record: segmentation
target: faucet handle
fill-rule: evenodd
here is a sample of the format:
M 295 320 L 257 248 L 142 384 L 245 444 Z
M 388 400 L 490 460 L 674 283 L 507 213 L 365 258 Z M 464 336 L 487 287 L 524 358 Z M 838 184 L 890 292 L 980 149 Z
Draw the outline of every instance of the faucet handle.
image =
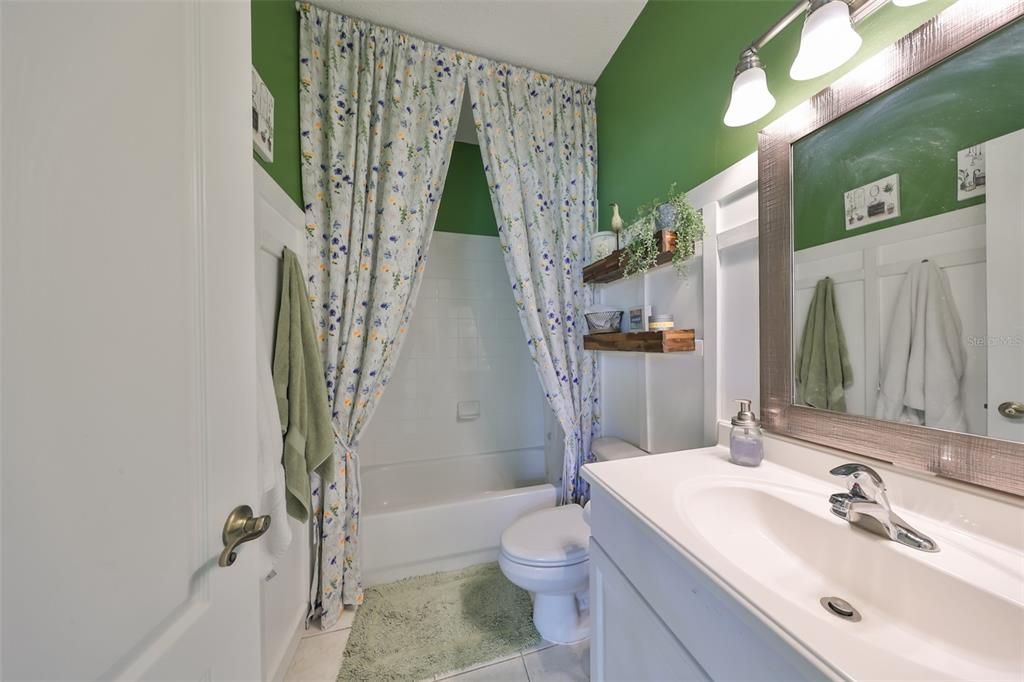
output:
M 881 503 L 888 506 L 885 484 L 880 475 L 870 467 L 857 463 L 848 463 L 834 468 L 829 472 L 833 475 L 846 477 L 847 488 L 854 498 Z
M 850 476 L 858 472 L 864 473 L 868 475 L 874 484 L 884 489 L 884 482 L 880 475 L 873 469 L 866 465 L 858 463 L 848 463 L 836 467 L 830 470 L 830 474 L 837 476 Z

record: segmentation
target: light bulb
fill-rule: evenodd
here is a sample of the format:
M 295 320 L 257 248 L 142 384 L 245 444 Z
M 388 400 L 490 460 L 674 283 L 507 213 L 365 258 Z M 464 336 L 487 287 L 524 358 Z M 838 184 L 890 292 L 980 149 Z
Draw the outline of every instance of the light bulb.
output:
M 819 5 L 813 4 L 804 22 L 798 54 L 791 68 L 790 75 L 794 80 L 809 80 L 833 71 L 854 56 L 861 46 L 862 40 L 853 27 L 851 22 L 849 6 L 845 0 L 833 0 Z
M 748 50 L 741 58 L 741 62 L 734 79 L 730 103 L 724 118 L 724 125 L 731 127 L 740 127 L 751 123 L 765 116 L 774 108 L 776 101 L 768 89 L 766 75 L 755 52 Z

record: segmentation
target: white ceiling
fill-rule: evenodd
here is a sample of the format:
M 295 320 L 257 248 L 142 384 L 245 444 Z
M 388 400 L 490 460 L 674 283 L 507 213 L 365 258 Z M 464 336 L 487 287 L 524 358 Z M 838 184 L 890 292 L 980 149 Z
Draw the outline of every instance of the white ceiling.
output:
M 477 54 L 588 83 L 595 82 L 647 1 L 645 0 L 314 0 L 314 4 L 404 31 L 428 40 Z

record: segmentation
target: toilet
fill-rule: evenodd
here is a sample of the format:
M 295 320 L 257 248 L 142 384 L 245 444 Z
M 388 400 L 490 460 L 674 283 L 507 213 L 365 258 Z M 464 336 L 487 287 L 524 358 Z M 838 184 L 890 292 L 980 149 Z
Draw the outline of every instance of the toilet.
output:
M 534 623 L 541 636 L 547 641 L 559 644 L 575 643 L 589 637 L 590 630 L 588 600 L 589 570 L 589 526 L 584 508 L 576 503 L 537 511 L 522 517 L 505 530 L 501 538 L 499 566 L 509 581 L 531 593 Z M 597 461 L 607 461 L 649 454 L 617 438 L 600 438 L 592 443 L 592 453 Z

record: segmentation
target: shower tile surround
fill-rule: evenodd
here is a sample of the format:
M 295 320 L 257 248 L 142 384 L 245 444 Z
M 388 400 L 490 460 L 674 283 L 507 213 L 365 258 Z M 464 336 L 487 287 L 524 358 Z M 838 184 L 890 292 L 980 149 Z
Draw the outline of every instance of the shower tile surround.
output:
M 554 479 L 561 468 L 546 462 L 545 433 L 549 411 L 522 330 L 498 237 L 490 236 L 434 231 L 421 287 L 394 374 L 360 444 L 362 495 L 362 583 L 368 586 L 497 560 L 501 531 L 523 514 L 555 503 Z
M 432 239 L 423 282 L 395 371 L 380 404 L 367 429 L 360 448 L 363 470 L 369 467 L 543 447 L 546 402 L 529 354 L 497 237 L 435 232 Z M 458 402 L 480 401 L 480 417 L 461 421 L 457 417 Z

